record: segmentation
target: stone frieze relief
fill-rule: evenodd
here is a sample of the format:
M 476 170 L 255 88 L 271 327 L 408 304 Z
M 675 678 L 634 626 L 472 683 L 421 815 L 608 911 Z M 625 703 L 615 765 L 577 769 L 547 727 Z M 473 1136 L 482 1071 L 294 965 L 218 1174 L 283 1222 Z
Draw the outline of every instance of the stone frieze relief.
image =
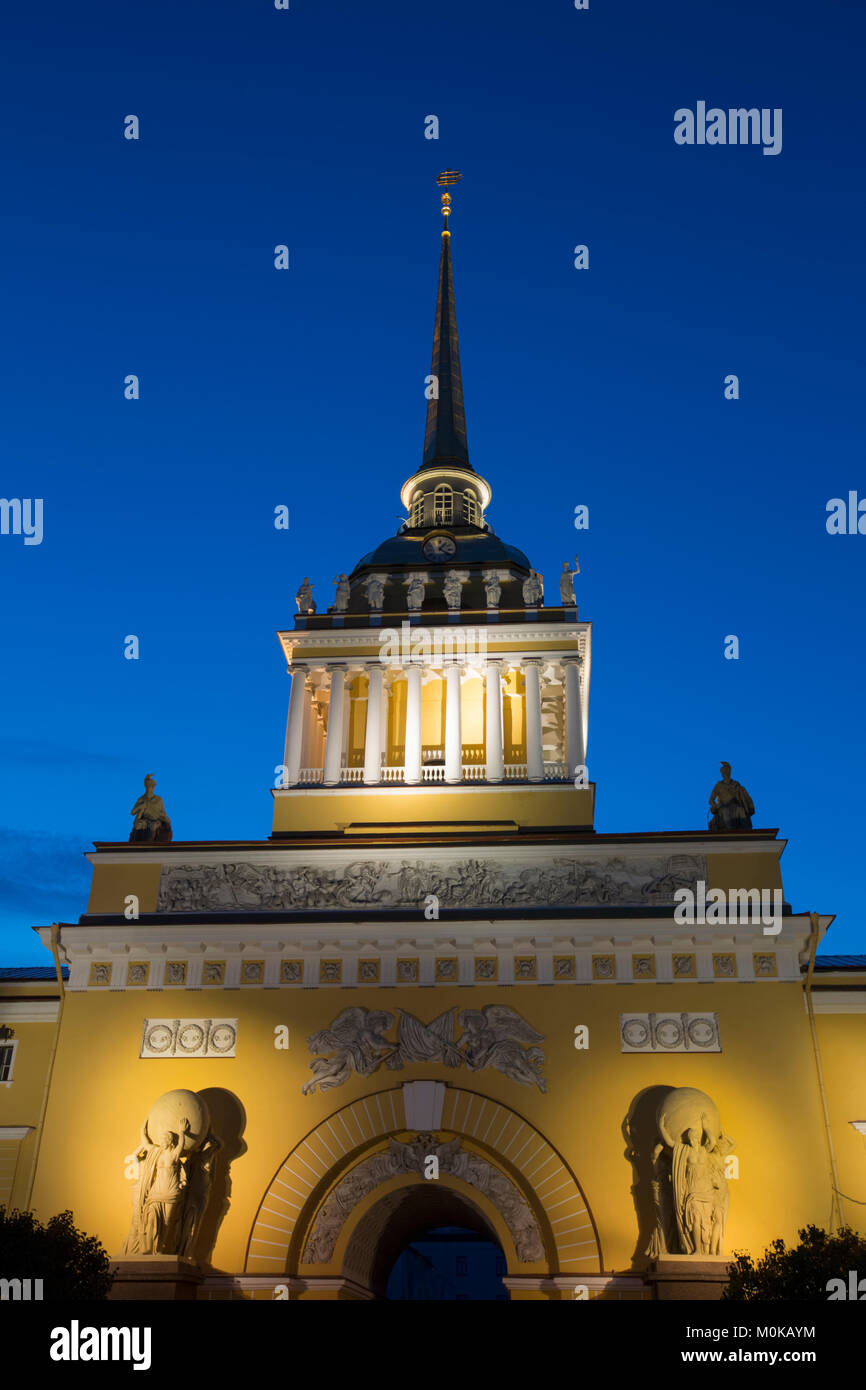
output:
M 162 865 L 157 911 L 164 913 L 206 911 L 219 912 L 422 907 L 430 894 L 438 898 L 439 908 L 672 905 L 676 888 L 694 887 L 708 873 L 704 856 L 675 855 L 666 857 L 580 859 L 561 855 L 523 867 L 470 857 L 441 865 L 421 860 L 386 861 L 370 859 L 356 860 L 343 867 L 298 866 L 287 870 L 279 866 L 242 863 Z

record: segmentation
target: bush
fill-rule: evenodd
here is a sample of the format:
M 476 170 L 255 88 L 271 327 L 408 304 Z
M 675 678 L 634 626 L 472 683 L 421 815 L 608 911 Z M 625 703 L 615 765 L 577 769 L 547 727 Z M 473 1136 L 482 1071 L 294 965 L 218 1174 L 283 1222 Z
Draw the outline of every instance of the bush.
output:
M 858 1279 L 866 1277 L 866 1239 L 847 1227 L 841 1227 L 835 1235 L 811 1224 L 799 1231 L 800 1244 L 788 1250 L 782 1239 L 775 1240 L 756 1262 L 749 1253 L 735 1252 L 728 1285 L 721 1298 L 728 1300 L 799 1301 L 827 1302 L 830 1297 L 829 1280 L 842 1279 L 848 1297 L 849 1271 L 856 1271 Z
M 105 1300 L 111 1287 L 112 1274 L 107 1253 L 97 1238 L 76 1230 L 70 1209 L 52 1217 L 42 1225 L 31 1211 L 8 1210 L 0 1206 L 0 1277 L 8 1279 L 43 1279 L 43 1301 Z

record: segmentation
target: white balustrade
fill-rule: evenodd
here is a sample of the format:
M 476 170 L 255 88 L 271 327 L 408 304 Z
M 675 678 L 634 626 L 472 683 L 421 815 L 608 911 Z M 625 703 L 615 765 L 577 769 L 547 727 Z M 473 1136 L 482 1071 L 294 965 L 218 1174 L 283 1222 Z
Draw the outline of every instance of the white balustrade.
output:
M 364 768 L 356 766 L 354 767 L 344 767 L 341 769 L 340 780 L 341 784 L 354 783 L 362 783 L 364 780 Z
M 544 782 L 570 781 L 569 764 L 564 761 L 544 762 Z M 487 765 L 483 763 L 462 763 L 461 768 L 461 781 L 466 782 L 483 782 L 487 780 Z M 422 783 L 444 783 L 446 779 L 444 763 L 425 763 L 422 768 Z M 340 774 L 340 785 L 361 785 L 365 783 L 365 767 L 342 767 Z M 322 767 L 299 769 L 298 786 L 314 786 L 323 784 L 324 771 Z M 510 763 L 503 766 L 503 781 L 526 781 L 528 776 L 527 763 Z M 405 779 L 405 770 L 403 766 L 385 766 L 381 770 L 382 783 L 403 784 Z
M 569 764 L 564 761 L 544 762 L 544 781 L 550 781 L 569 780 Z

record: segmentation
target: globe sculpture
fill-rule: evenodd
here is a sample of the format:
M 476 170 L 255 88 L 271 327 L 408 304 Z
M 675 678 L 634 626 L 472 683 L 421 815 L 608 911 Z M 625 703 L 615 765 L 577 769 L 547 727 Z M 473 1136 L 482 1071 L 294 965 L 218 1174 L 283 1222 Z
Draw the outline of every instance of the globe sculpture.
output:
M 657 1114 L 657 1121 L 660 1136 L 671 1149 L 677 1144 L 686 1142 L 688 1131 L 697 1128 L 712 1148 L 722 1134 L 719 1112 L 714 1102 L 706 1093 L 694 1088 L 684 1087 L 670 1090 L 660 1103 Z
M 656 1211 L 656 1226 L 647 1253 L 653 1256 L 668 1254 L 716 1257 L 722 1255 L 730 1200 L 727 1178 L 727 1160 L 735 1144 L 723 1131 L 718 1109 L 711 1097 L 696 1088 L 682 1087 L 669 1090 L 659 1104 L 656 1116 L 658 1137 L 652 1155 L 653 1170 L 652 1187 Z
M 200 1096 L 191 1090 L 177 1089 L 165 1093 L 156 1100 L 149 1111 L 145 1124 L 145 1134 L 151 1143 L 160 1143 L 165 1135 L 177 1135 L 179 1140 L 183 1135 L 183 1151 L 188 1154 L 198 1148 L 208 1134 L 210 1123 L 208 1108 Z

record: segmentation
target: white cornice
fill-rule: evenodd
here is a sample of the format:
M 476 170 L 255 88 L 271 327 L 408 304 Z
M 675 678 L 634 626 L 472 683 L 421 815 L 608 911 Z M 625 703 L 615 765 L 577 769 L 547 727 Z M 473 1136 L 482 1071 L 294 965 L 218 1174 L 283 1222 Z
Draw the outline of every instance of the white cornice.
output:
M 815 1014 L 857 1014 L 866 1013 L 866 986 L 859 989 L 823 991 L 813 977 L 813 985 L 811 996 Z
M 672 984 L 676 985 L 802 983 L 802 967 L 810 936 L 810 917 L 785 918 L 779 936 L 765 936 L 760 924 L 714 927 L 681 926 L 668 919 L 521 920 L 360 922 L 347 918 L 329 923 L 240 923 L 212 918 L 204 924 L 85 924 L 63 929 L 62 946 L 70 964 L 69 991 L 99 993 L 216 989 L 397 987 L 408 991 L 420 987 L 470 986 L 492 990 L 548 985 Z M 127 985 L 127 964 L 136 961 L 149 962 L 146 985 Z M 221 984 L 202 984 L 205 961 L 223 961 Z M 166 982 L 166 962 L 187 962 L 182 985 Z M 515 978 L 517 957 L 534 958 L 534 978 Z M 241 981 L 243 962 L 261 962 L 260 977 L 253 984 Z M 322 980 L 320 961 L 341 961 L 339 980 Z M 360 976 L 360 961 L 378 959 L 379 977 L 373 982 Z M 397 979 L 397 962 L 407 958 L 417 963 L 414 979 Z M 457 975 L 438 978 L 435 963 L 443 958 L 455 959 Z M 280 973 L 282 961 L 302 962 L 302 973 L 286 981 Z M 92 965 L 109 964 L 108 984 L 94 984 Z M 633 957 L 653 957 L 653 975 L 639 974 Z M 478 960 L 495 961 L 495 978 L 478 977 Z M 690 969 L 675 974 L 674 956 L 690 957 Z M 565 976 L 556 967 L 564 959 L 572 962 Z M 602 975 L 598 960 L 609 962 Z
M 59 1000 L 36 1000 L 18 999 L 0 1001 L 0 1022 L 15 1020 L 19 1022 L 49 1022 L 57 1019 L 59 1008 Z
M 537 864 L 541 856 L 596 861 L 600 859 L 665 858 L 675 855 L 709 855 L 773 853 L 780 857 L 787 842 L 768 838 L 720 843 L 716 836 L 708 835 L 692 840 L 643 839 L 621 843 L 595 839 L 570 844 L 568 830 L 562 830 L 563 841 L 530 842 L 495 845 L 471 841 L 457 845 L 430 845 L 423 843 L 425 831 L 422 827 L 417 838 L 422 842 L 369 845 L 361 835 L 338 846 L 262 844 L 261 849 L 242 846 L 184 847 L 177 842 L 172 853 L 150 852 L 146 855 L 126 848 L 88 851 L 85 856 L 91 864 L 215 864 L 228 862 L 282 867 L 309 866 L 312 856 L 320 867 L 338 867 L 373 855 L 386 862 L 421 856 L 427 862 L 449 864 L 456 858 L 481 858 L 494 864 L 511 865 L 519 861 L 528 867 Z M 350 785 L 349 787 L 273 790 L 274 797 L 308 795 L 325 798 L 345 795 L 354 789 Z M 518 784 L 503 783 L 492 785 L 460 785 L 461 798 L 483 793 L 515 791 Z M 354 792 L 365 800 L 374 801 L 408 789 L 397 787 L 365 787 Z M 519 791 L 535 793 L 572 790 L 566 784 L 520 784 Z M 453 795 L 458 788 L 433 784 L 422 787 L 425 797 Z M 391 827 L 381 822 L 369 833 L 387 835 Z
M 486 635 L 488 647 L 493 643 L 558 642 L 565 648 L 564 638 L 584 639 L 580 642 L 581 653 L 591 634 L 591 622 L 564 623 L 553 625 L 527 623 L 516 625 L 490 624 L 479 612 L 479 621 L 471 623 L 452 624 L 424 621 L 410 626 L 410 633 L 415 634 L 424 630 L 434 634 L 438 632 L 449 635 L 452 640 L 462 630 L 482 629 Z M 294 647 L 317 648 L 375 646 L 380 635 L 389 629 L 401 630 L 402 621 L 408 621 L 407 614 L 384 615 L 381 626 L 358 629 L 318 629 L 281 630 L 276 634 L 288 656 Z
M 237 921 L 230 913 L 214 915 L 204 922 L 173 921 L 168 913 L 157 924 L 84 922 L 62 928 L 62 941 L 68 954 L 92 953 L 96 949 L 127 955 L 144 945 L 152 952 L 185 950 L 203 952 L 217 947 L 242 953 L 261 948 L 277 950 L 290 941 L 316 946 L 339 942 L 347 949 L 356 949 L 363 943 L 379 942 L 382 946 L 411 941 L 439 950 L 444 944 L 488 942 L 495 937 L 508 947 L 522 941 L 568 942 L 575 947 L 598 949 L 627 943 L 677 950 L 712 949 L 745 946 L 772 951 L 780 944 L 803 951 L 809 945 L 810 923 L 808 913 L 784 917 L 778 935 L 765 934 L 760 923 L 678 924 L 671 917 L 563 918 L 498 918 L 494 913 L 483 919 L 440 918 L 435 921 L 420 920 L 364 921 L 348 915 L 325 922 L 292 920 L 279 922 Z

